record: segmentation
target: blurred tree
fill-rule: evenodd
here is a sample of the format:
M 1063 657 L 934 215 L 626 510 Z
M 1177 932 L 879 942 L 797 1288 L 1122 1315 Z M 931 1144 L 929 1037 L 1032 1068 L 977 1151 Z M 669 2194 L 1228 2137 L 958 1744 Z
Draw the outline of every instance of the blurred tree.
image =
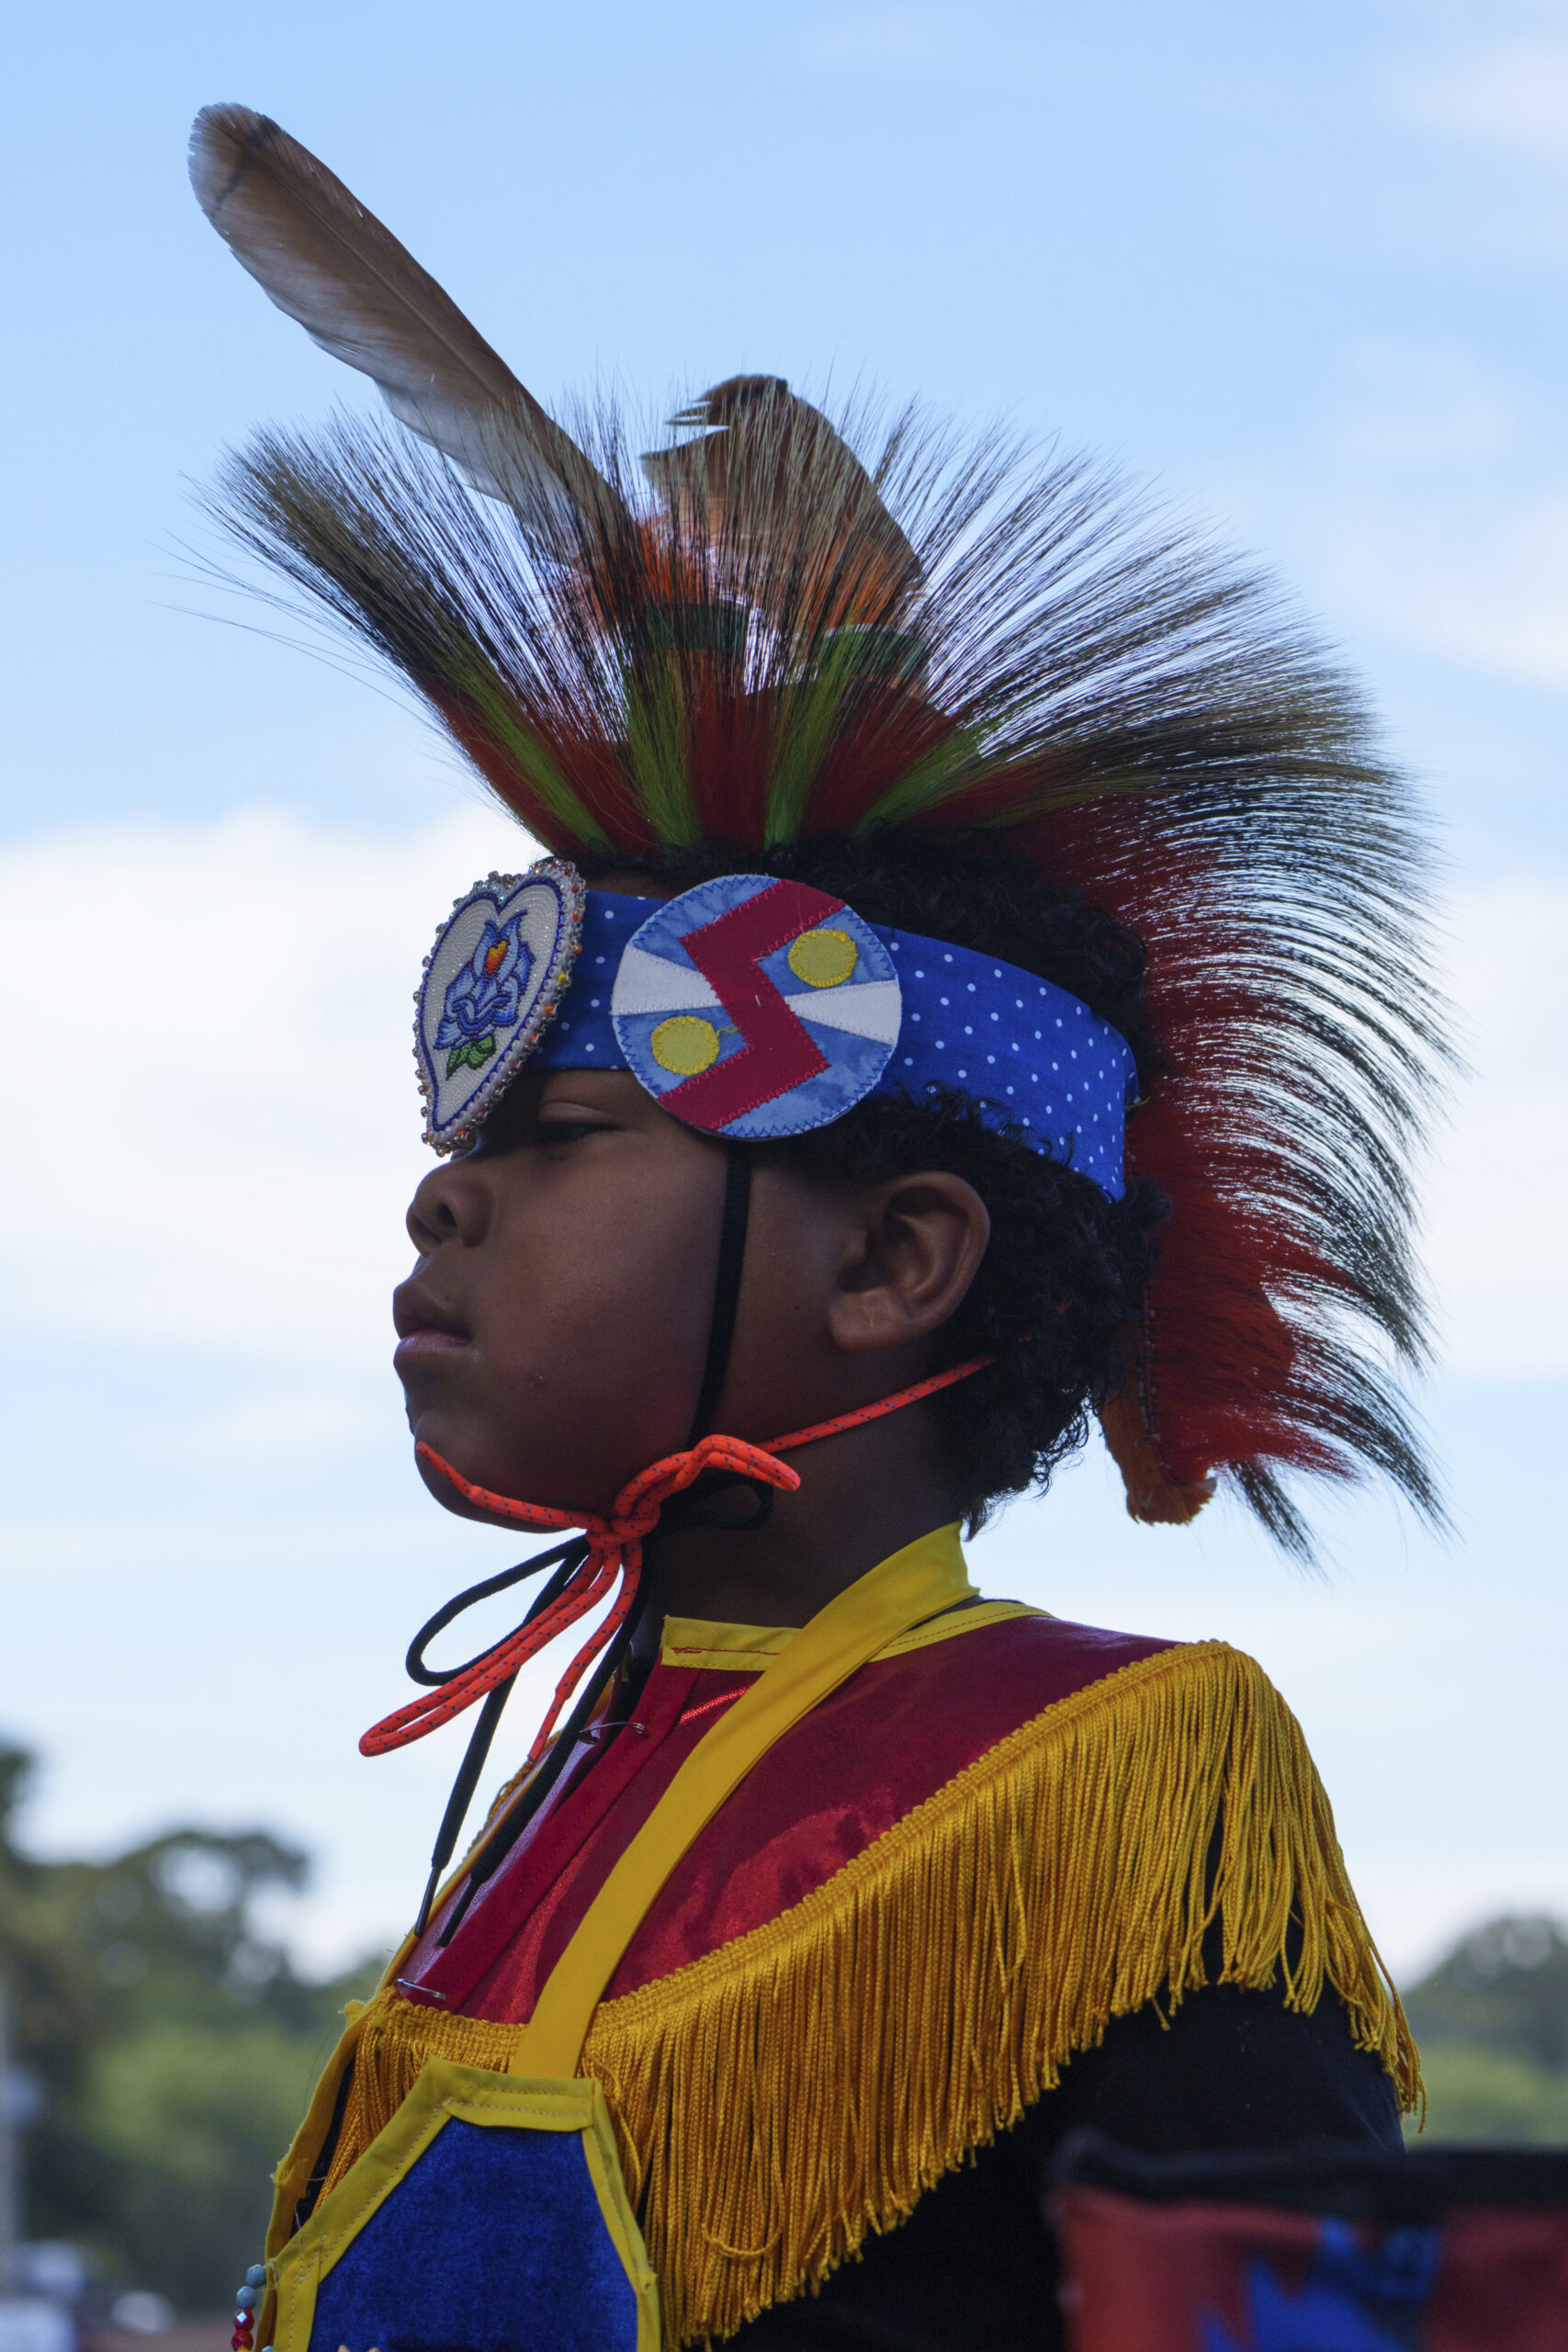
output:
M 12 1987 L 15 2055 L 43 2085 L 43 2109 L 27 2134 L 24 2213 L 30 2236 L 69 2238 L 89 2248 L 113 2283 L 157 2290 L 184 2310 L 220 2309 L 259 2248 L 269 2199 L 269 2177 L 302 2112 L 312 2082 L 337 2032 L 343 2002 L 375 1981 L 371 1964 L 327 1984 L 300 1979 L 282 1947 L 256 1929 L 256 1897 L 305 1882 L 307 1857 L 268 1834 L 176 1830 L 102 1864 L 39 1861 L 17 1849 L 12 1821 L 31 1765 L 25 1753 L 0 1747 L 0 1973 Z
M 1422 2052 L 1428 2092 L 1428 2138 L 1514 2143 L 1568 2142 L 1568 1933 L 1545 1917 L 1509 1917 L 1493 1921 L 1466 1938 L 1421 1982 L 1404 1995 L 1406 2007 Z
M 1426 2140 L 1514 2144 L 1544 2143 L 1568 2144 L 1568 2075 L 1559 2075 L 1491 2050 L 1458 2043 L 1437 2042 L 1424 2051 L 1424 2071 L 1429 2100 Z
M 128 2274 L 152 2283 L 185 2309 L 220 2306 L 260 2255 L 269 2204 L 269 2176 L 299 2123 L 312 2086 L 314 2045 L 275 2023 L 251 2018 L 224 2027 L 161 2022 L 103 2047 L 92 2070 L 95 2139 L 116 2166 L 114 2247 Z
M 1568 2075 L 1568 1934 L 1548 1917 L 1507 1917 L 1495 1920 L 1463 1939 L 1441 1963 L 1406 1996 L 1407 2009 L 1418 2038 L 1465 2042 L 1506 2053 L 1550 2072 Z

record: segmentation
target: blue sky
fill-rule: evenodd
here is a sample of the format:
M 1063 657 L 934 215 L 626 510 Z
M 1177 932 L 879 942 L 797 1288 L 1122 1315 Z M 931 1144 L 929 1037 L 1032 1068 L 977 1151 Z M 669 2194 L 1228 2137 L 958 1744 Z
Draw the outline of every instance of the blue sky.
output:
M 1335 1508 L 1330 1577 L 1307 1585 L 1222 1515 L 1188 1539 L 1128 1529 L 1093 1457 L 983 1540 L 987 1582 L 1102 1622 L 1231 1636 L 1257 1649 L 1308 1724 L 1376 1927 L 1403 1967 L 1488 1908 L 1568 1901 L 1556 1669 L 1564 1627 L 1555 1451 L 1568 1397 L 1568 1272 L 1556 1171 L 1568 1129 L 1560 943 L 1568 925 L 1568 506 L 1562 283 L 1568 254 L 1568 6 L 728 6 L 179 7 L 33 10 L 10 35 L 1 155 L 16 352 L 0 390 L 11 460 L 0 820 L 0 1000 L 14 1117 L 0 1235 L 6 1477 L 0 1528 L 7 1657 L 0 1719 L 47 1759 L 32 1834 L 44 1846 L 102 1845 L 186 1817 L 277 1823 L 319 1849 L 318 1887 L 285 1924 L 319 1958 L 391 1936 L 416 1890 L 451 1741 L 365 1766 L 356 1732 L 397 1700 L 408 1631 L 500 1544 L 428 1506 L 403 1461 L 383 1303 L 404 1255 L 398 1211 L 421 1166 L 403 1024 L 418 957 L 454 893 L 518 848 L 413 718 L 216 594 L 182 550 L 204 537 L 190 489 L 250 426 L 371 398 L 267 304 L 201 220 L 184 178 L 186 129 L 200 103 L 231 97 L 273 112 L 390 222 L 546 401 L 607 386 L 656 417 L 681 390 L 752 367 L 818 393 L 860 388 L 1107 454 L 1277 567 L 1369 680 L 1442 832 L 1447 956 L 1474 1070 L 1433 1165 L 1430 1246 L 1446 1353 L 1425 1403 L 1450 1467 L 1460 1534 L 1443 1553 L 1376 1497 Z M 96 1106 L 89 1131 L 59 1114 L 79 1087 Z

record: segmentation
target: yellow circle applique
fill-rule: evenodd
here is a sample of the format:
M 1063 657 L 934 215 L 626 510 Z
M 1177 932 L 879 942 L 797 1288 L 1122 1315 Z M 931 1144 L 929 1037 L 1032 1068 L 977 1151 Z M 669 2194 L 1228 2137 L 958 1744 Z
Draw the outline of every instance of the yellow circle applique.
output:
M 836 987 L 849 978 L 855 969 L 860 956 L 855 942 L 846 932 L 835 928 L 818 928 L 805 932 L 791 944 L 786 959 L 793 974 L 809 986 L 818 989 Z
M 693 1076 L 706 1070 L 718 1057 L 720 1049 L 719 1034 L 711 1023 L 698 1015 L 682 1014 L 664 1019 L 654 1028 L 649 1040 L 650 1052 L 662 1069 L 680 1076 Z

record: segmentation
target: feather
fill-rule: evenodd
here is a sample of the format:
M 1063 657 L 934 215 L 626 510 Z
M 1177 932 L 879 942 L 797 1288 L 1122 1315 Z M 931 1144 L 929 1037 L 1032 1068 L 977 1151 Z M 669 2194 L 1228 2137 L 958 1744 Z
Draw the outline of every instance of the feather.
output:
M 899 602 L 919 586 L 920 567 L 910 542 L 890 513 L 859 458 L 819 411 L 792 392 L 783 378 L 740 375 L 710 389 L 671 419 L 671 428 L 688 436 L 642 457 L 642 469 L 667 505 L 689 527 L 696 519 L 759 539 L 811 541 L 822 564 L 840 560 L 848 545 L 856 548 L 856 608 L 844 616 L 852 627 L 862 617 L 859 607 Z M 816 529 L 803 532 L 806 510 L 815 510 Z
M 188 163 L 193 188 L 209 221 L 276 306 L 299 322 L 323 350 L 374 379 L 393 415 L 440 450 L 477 490 L 536 517 L 610 494 L 603 478 L 429 275 L 330 171 L 269 118 L 228 104 L 204 108 L 193 125 Z

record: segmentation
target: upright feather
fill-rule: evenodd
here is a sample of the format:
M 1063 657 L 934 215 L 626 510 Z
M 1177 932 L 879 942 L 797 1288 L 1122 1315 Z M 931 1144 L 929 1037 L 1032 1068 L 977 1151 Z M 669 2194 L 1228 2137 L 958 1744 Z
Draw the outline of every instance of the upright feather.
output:
M 600 473 L 481 337 L 445 291 L 332 172 L 270 119 L 235 104 L 202 109 L 193 126 L 188 165 L 194 190 L 209 220 L 276 306 L 299 322 L 323 350 L 374 379 L 393 415 L 438 448 L 480 492 L 507 501 L 525 519 L 563 521 L 570 508 L 619 503 Z
M 858 458 L 820 411 L 791 392 L 786 380 L 770 376 L 739 376 L 712 388 L 670 420 L 673 429 L 688 436 L 641 458 L 643 471 L 683 528 L 712 531 L 765 545 L 810 543 L 814 568 L 823 577 L 840 574 L 840 594 L 848 597 L 845 619 L 886 621 L 919 590 L 922 574 L 916 552 Z

